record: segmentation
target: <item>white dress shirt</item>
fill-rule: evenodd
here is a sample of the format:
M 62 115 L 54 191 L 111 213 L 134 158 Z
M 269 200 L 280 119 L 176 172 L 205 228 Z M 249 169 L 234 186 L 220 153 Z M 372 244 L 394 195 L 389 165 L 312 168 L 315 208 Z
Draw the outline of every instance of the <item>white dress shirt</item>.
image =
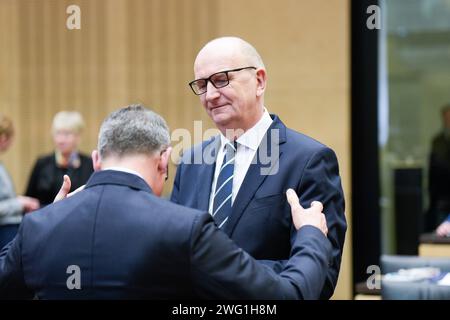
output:
M 248 130 L 237 139 L 237 149 L 235 157 L 233 182 L 232 191 L 232 204 L 242 184 L 251 163 L 264 136 L 271 125 L 273 120 L 265 108 L 261 118 L 253 127 Z M 216 188 L 216 184 L 225 153 L 225 144 L 230 141 L 222 134 L 220 135 L 221 143 L 217 156 L 215 169 L 210 196 L 209 205 L 209 212 L 213 212 L 213 197 Z

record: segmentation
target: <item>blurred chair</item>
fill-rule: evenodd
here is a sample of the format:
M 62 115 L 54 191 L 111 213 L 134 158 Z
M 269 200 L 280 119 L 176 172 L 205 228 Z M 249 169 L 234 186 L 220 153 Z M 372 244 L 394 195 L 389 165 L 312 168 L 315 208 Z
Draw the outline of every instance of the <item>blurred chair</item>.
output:
M 381 289 L 381 295 L 383 300 L 450 300 L 450 286 L 443 286 L 427 281 L 399 282 L 382 280 Z M 442 273 L 446 273 L 450 272 L 450 258 L 425 257 L 411 256 L 399 256 L 383 255 L 380 260 L 381 262 L 381 270 L 383 274 L 396 272 L 400 269 L 404 269 L 430 267 L 439 268 Z

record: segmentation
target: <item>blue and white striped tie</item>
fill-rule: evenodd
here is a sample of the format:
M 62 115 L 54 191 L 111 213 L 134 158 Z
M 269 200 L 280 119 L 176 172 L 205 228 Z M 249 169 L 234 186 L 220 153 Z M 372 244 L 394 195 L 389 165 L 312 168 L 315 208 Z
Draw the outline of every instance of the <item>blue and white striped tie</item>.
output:
M 236 140 L 233 145 L 229 143 L 226 144 L 226 151 L 216 184 L 215 193 L 213 199 L 213 211 L 212 215 L 218 227 L 221 228 L 227 221 L 232 210 L 232 192 L 234 169 L 234 164 L 235 156 L 237 145 Z

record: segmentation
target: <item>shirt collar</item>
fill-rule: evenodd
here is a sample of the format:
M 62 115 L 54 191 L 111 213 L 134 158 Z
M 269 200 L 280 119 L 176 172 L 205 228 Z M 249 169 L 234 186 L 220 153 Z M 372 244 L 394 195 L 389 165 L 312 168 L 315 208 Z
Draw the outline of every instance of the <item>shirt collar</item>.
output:
M 260 143 L 273 121 L 265 107 L 263 114 L 261 118 L 253 127 L 248 130 L 237 139 L 238 143 L 247 147 L 255 151 L 258 149 Z M 222 133 L 220 136 L 221 140 L 221 144 L 222 148 L 229 141 Z
M 103 170 L 110 170 L 124 172 L 136 175 L 141 178 L 145 181 L 145 180 L 142 175 L 135 171 L 128 168 L 117 166 L 113 166 L 115 167 L 109 167 Z

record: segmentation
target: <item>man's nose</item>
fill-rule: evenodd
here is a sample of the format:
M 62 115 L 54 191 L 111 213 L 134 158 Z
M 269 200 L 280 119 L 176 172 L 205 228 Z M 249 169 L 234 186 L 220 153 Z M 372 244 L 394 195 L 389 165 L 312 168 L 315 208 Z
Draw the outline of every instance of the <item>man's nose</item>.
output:
M 206 90 L 205 97 L 207 101 L 209 101 L 213 100 L 219 97 L 220 95 L 219 90 L 215 88 L 213 84 L 209 81 L 208 80 L 207 88 L 207 92 Z

